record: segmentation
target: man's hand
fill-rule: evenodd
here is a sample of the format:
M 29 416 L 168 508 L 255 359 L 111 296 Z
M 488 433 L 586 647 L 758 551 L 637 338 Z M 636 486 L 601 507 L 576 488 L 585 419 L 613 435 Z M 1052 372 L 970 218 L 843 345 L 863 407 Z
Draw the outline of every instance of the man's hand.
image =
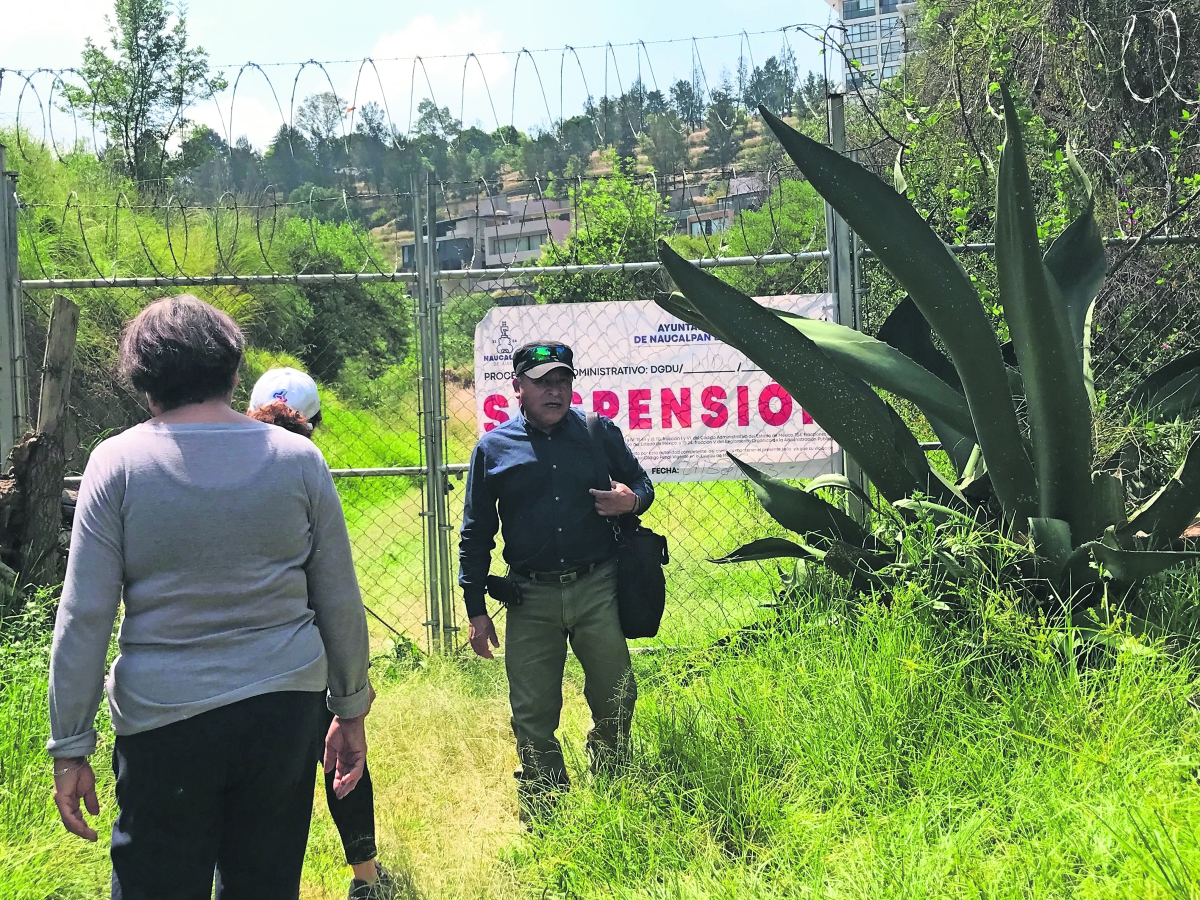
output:
M 468 635 L 470 644 L 477 655 L 486 659 L 494 659 L 494 654 L 489 646 L 499 648 L 499 642 L 491 617 L 484 614 L 470 617 Z
M 354 718 L 335 717 L 327 734 L 325 745 L 324 768 L 325 773 L 335 772 L 333 784 L 335 795 L 341 800 L 354 789 L 363 774 L 366 759 L 367 745 L 365 733 L 364 715 Z
M 604 517 L 613 517 L 634 512 L 638 503 L 638 496 L 627 485 L 617 482 L 612 482 L 613 489 L 609 491 L 602 491 L 595 489 L 589 489 L 595 500 L 596 513 Z
M 84 801 L 88 813 L 94 816 L 100 812 L 96 791 L 95 775 L 87 759 L 82 757 L 54 759 L 55 771 L 64 773 L 54 777 L 54 800 L 65 828 L 71 833 L 91 842 L 97 841 L 97 832 L 89 826 L 80 809 L 80 799 Z

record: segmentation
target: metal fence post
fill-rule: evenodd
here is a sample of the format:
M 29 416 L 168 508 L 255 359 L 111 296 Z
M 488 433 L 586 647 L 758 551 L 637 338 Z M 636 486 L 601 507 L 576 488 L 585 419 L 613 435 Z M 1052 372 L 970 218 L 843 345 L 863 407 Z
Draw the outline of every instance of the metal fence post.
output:
M 450 533 L 453 527 L 450 521 L 448 506 L 449 477 L 445 466 L 446 452 L 446 426 L 449 418 L 445 410 L 445 382 L 441 343 L 441 312 L 443 306 L 440 279 L 440 260 L 437 244 L 437 205 L 433 178 L 431 174 L 427 179 L 425 213 L 428 238 L 427 254 L 429 329 L 430 345 L 427 353 L 431 374 L 431 420 L 434 454 L 430 469 L 433 488 L 432 498 L 436 524 L 436 558 L 438 566 L 437 596 L 440 607 L 441 644 L 442 652 L 449 653 L 455 650 L 456 628 L 451 574 Z
M 422 238 L 422 229 L 425 222 L 423 197 L 424 189 L 423 180 L 414 175 L 412 181 L 414 244 L 414 258 L 417 278 L 416 287 L 418 338 L 420 415 L 424 474 L 423 506 L 420 514 L 424 520 L 425 564 L 425 583 L 427 598 L 427 617 L 425 622 L 428 648 L 431 653 L 439 651 L 442 637 L 439 580 L 441 565 L 438 549 L 439 545 L 436 492 L 438 485 L 437 471 L 440 454 L 439 430 L 435 421 L 433 395 L 437 392 L 429 349 L 433 343 L 431 336 L 430 282 L 429 261 Z
M 24 340 L 21 311 L 21 286 L 18 268 L 16 190 L 16 174 L 7 170 L 6 148 L 0 143 L 0 461 L 6 460 L 11 449 L 24 429 L 27 409 L 22 394 L 25 386 L 22 372 Z
M 848 223 L 826 202 L 826 233 L 829 255 L 829 292 L 833 294 L 838 323 L 857 330 L 861 330 L 861 315 L 855 275 L 858 268 L 857 245 Z M 831 148 L 840 153 L 846 153 L 844 95 L 832 93 L 827 96 L 827 112 Z M 843 472 L 851 482 L 866 487 L 866 478 L 859 465 L 842 449 Z M 847 493 L 848 512 L 859 521 L 866 521 L 866 508 L 858 498 Z

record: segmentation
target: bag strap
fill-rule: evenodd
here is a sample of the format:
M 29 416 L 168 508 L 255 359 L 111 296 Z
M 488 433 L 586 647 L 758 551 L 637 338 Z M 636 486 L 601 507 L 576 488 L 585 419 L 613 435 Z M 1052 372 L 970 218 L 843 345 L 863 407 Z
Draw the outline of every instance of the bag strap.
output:
M 596 488 L 605 491 L 612 490 L 612 485 L 607 452 L 603 439 L 604 425 L 599 414 L 587 414 L 587 428 L 590 439 L 595 471 Z
M 608 456 L 603 437 L 605 425 L 598 414 L 588 414 L 586 420 L 595 469 L 595 477 L 597 490 L 612 491 L 612 481 L 610 473 Z M 619 545 L 624 543 L 621 525 L 620 517 L 609 517 L 609 521 L 613 530 L 614 538 Z

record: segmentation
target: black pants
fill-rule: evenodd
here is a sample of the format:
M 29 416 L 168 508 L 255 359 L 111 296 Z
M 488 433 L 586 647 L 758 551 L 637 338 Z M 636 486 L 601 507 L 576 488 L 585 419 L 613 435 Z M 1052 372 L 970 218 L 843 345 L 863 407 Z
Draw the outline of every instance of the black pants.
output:
M 211 900 L 215 867 L 217 900 L 296 900 L 311 818 L 315 772 L 313 761 L 323 738 L 325 692 L 278 692 L 261 695 L 150 731 L 116 738 L 113 759 L 119 813 L 112 830 L 112 900 Z
M 339 800 L 333 791 L 334 772 L 325 773 L 325 788 L 328 808 L 340 836 L 348 864 L 352 866 L 367 862 L 375 858 L 377 854 L 372 783 L 368 767 L 365 763 L 363 774 L 357 785 L 347 796 Z M 317 762 L 323 765 L 324 749 L 323 739 L 333 719 L 333 713 L 327 713 Z

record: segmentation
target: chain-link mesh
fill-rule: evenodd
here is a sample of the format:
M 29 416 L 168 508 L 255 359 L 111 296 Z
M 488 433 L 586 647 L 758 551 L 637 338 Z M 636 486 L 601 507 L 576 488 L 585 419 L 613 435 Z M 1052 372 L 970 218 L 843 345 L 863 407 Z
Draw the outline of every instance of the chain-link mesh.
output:
M 26 279 L 88 275 L 97 285 L 64 290 L 82 309 L 67 437 L 71 474 L 80 473 L 95 443 L 149 416 L 144 404 L 115 371 L 122 324 L 158 295 L 188 290 L 230 312 L 244 327 L 250 342 L 235 403 L 244 410 L 249 386 L 269 367 L 292 364 L 313 374 L 322 386 L 323 423 L 314 436 L 335 473 L 377 642 L 431 638 L 429 518 L 434 503 L 425 490 L 429 462 L 423 436 L 430 423 L 422 407 L 419 284 L 415 284 L 419 238 L 395 221 L 370 238 L 349 225 L 313 227 L 302 210 L 198 210 L 194 214 L 223 220 L 225 232 L 255 233 L 255 253 L 225 247 L 213 264 L 223 282 L 170 287 L 167 278 L 200 274 L 180 267 L 177 250 L 149 247 L 140 234 L 119 261 L 96 239 L 70 269 L 57 263 L 80 250 L 68 242 L 61 223 L 76 224 L 80 239 L 92 233 L 93 220 L 40 207 L 21 210 L 22 262 Z M 608 186 L 629 219 L 611 239 L 581 254 L 580 230 L 600 228 L 579 198 L 594 195 L 599 179 L 583 180 L 559 199 L 546 197 L 537 182 L 507 184 L 502 195 L 475 185 L 437 185 L 427 206 L 426 223 L 435 232 L 436 284 L 428 299 L 437 318 L 441 367 L 432 377 L 441 393 L 443 463 L 449 475 L 448 519 L 440 524 L 450 538 L 448 574 L 457 572 L 457 532 L 463 512 L 462 469 L 478 437 L 475 376 L 476 326 L 493 310 L 550 302 L 578 309 L 579 361 L 588 360 L 589 340 L 614 326 L 603 304 L 655 298 L 672 287 L 656 266 L 654 240 L 667 234 L 687 256 L 723 256 L 720 276 L 750 296 L 823 293 L 828 285 L 823 206 L 790 169 L 720 179 L 708 172 L 705 188 L 625 175 L 640 190 L 624 197 Z M 658 482 L 657 499 L 644 521 L 672 541 L 669 605 L 658 642 L 687 644 L 746 622 L 778 589 L 778 569 L 770 562 L 717 567 L 710 561 L 755 538 L 780 533 L 742 480 Z M 1190 283 L 1197 249 L 1191 245 L 1141 247 L 1111 280 L 1098 302 L 1093 353 L 1098 389 L 1116 398 L 1160 364 L 1196 348 L 1200 314 Z M 875 333 L 902 294 L 881 265 L 863 258 L 856 282 L 864 331 Z M 29 279 L 24 291 L 27 357 L 40 361 L 53 288 Z M 962 257 L 981 287 L 994 289 L 994 261 L 985 249 Z M 261 243 L 266 220 L 293 242 L 285 254 Z M 159 279 L 160 286 L 122 287 L 99 283 L 113 274 Z M 107 240 L 116 247 L 132 227 L 113 223 Z M 931 439 L 915 410 L 906 411 L 921 439 Z M 315 281 L 288 283 L 278 272 L 321 276 Z M 1120 259 L 1126 248 L 1112 247 L 1109 261 Z M 397 209 L 413 200 L 397 195 Z
M 379 643 L 386 639 L 422 641 L 426 611 L 420 470 L 424 463 L 421 446 L 417 381 L 412 366 L 405 363 L 415 352 L 411 303 L 403 285 L 316 284 L 303 286 L 265 285 L 182 288 L 230 312 L 244 327 L 249 343 L 234 399 L 235 408 L 245 411 L 253 382 L 270 367 L 294 366 L 314 374 L 321 386 L 322 420 L 313 437 L 334 473 L 352 542 L 364 601 L 373 614 L 372 630 Z M 151 300 L 170 292 L 161 288 L 98 288 L 66 291 L 82 309 L 66 436 L 69 476 L 78 476 L 95 444 L 151 416 L 144 402 L 117 373 L 117 344 L 122 324 Z M 25 290 L 28 357 L 40 361 L 43 350 L 51 291 Z M 409 474 L 361 475 L 355 470 L 408 469 Z
M 646 185 L 662 192 L 648 209 L 626 202 L 625 240 L 581 254 L 578 243 L 563 246 L 563 237 L 574 228 L 599 227 L 577 201 L 591 186 L 582 181 L 565 199 L 542 198 L 536 184 L 510 186 L 506 197 L 489 199 L 486 211 L 499 214 L 481 217 L 477 198 L 457 199 L 454 185 L 440 185 L 436 195 L 439 219 L 455 229 L 447 238 L 470 236 L 471 257 L 443 260 L 439 281 L 440 343 L 445 374 L 446 462 L 465 465 L 479 436 L 475 376 L 477 326 L 492 311 L 550 302 L 572 305 L 576 368 L 606 364 L 592 349 L 606 330 L 622 326 L 601 304 L 650 299 L 674 288 L 660 271 L 636 268 L 655 261 L 653 239 L 639 245 L 636 238 L 651 216 L 667 221 L 663 233 L 688 233 L 692 255 L 737 255 L 723 232 L 739 211 L 759 211 L 763 222 L 783 223 L 779 172 L 745 175 L 741 187 L 749 192 L 735 203 L 696 200 L 705 190 L 645 179 Z M 784 533 L 765 513 L 745 480 L 660 482 L 650 470 L 657 497 L 642 522 L 669 538 L 672 563 L 667 567 L 668 603 L 659 636 L 645 643 L 690 644 L 749 622 L 760 605 L 770 603 L 778 589 L 778 568 L 772 563 L 748 563 L 719 567 L 710 561 L 758 537 Z M 824 245 L 823 219 L 820 230 L 793 233 L 769 227 L 763 235 L 746 236 L 738 246 L 756 257 L 720 270 L 723 277 L 755 296 L 826 292 L 829 274 L 822 258 L 764 264 L 760 258 L 769 253 L 818 254 Z M 457 527 L 462 519 L 464 493 L 460 480 L 451 492 L 452 554 L 457 565 Z M 572 274 L 545 268 L 551 265 L 604 267 Z M 585 413 L 593 413 L 592 398 L 575 397 L 575 405 Z M 630 422 L 624 409 L 614 420 L 628 436 Z M 502 570 L 501 547 L 493 553 L 493 571 Z

